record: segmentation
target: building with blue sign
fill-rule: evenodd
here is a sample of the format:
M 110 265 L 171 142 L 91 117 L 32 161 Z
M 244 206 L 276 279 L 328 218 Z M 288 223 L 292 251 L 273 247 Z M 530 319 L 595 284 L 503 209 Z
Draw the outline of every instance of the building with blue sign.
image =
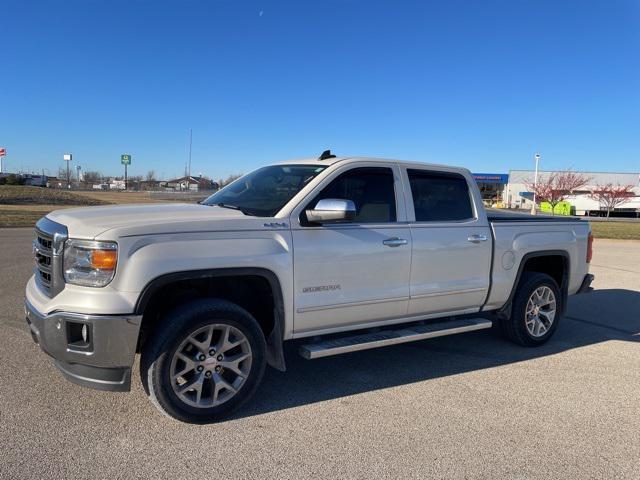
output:
M 473 176 L 477 183 L 481 193 L 485 206 L 502 207 L 505 202 L 505 188 L 509 181 L 509 174 L 491 173 L 472 173 Z

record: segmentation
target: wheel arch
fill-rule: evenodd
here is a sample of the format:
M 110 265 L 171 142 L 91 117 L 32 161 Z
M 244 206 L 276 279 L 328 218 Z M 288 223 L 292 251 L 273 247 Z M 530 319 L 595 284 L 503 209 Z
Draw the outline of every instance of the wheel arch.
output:
M 145 341 L 145 332 L 153 328 L 156 318 L 152 309 L 155 301 L 158 301 L 164 292 L 173 285 L 183 285 L 193 282 L 200 282 L 204 283 L 217 280 L 231 281 L 240 279 L 259 278 L 267 283 L 272 300 L 273 327 L 268 331 L 263 328 L 267 345 L 267 364 L 283 372 L 286 368 L 283 350 L 283 334 L 285 330 L 285 313 L 283 293 L 280 280 L 274 272 L 265 268 L 251 267 L 237 268 L 204 269 L 173 272 L 161 275 L 148 282 L 143 289 L 136 302 L 135 315 L 142 315 L 142 322 L 138 342 L 138 350 Z M 195 295 L 190 298 L 202 298 L 203 294 Z M 207 295 L 213 298 L 217 295 Z
M 568 296 L 568 290 L 570 267 L 570 254 L 565 250 L 541 250 L 526 253 L 522 258 L 519 264 L 517 273 L 508 298 L 504 306 L 497 311 L 498 315 L 504 317 L 510 317 L 514 298 L 524 272 L 531 271 L 548 274 L 557 282 L 560 288 L 561 296 L 561 308 L 560 315 L 564 314 Z M 558 272 L 558 264 L 562 265 Z

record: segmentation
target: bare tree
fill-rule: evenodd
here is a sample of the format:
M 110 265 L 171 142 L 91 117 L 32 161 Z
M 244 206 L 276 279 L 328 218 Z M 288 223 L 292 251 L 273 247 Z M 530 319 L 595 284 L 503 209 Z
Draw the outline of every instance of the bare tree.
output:
M 219 188 L 221 188 L 231 183 L 242 176 L 242 174 L 234 174 L 230 175 L 225 179 L 220 178 L 218 181 Z
M 558 172 L 539 178 L 537 185 L 530 181 L 525 182 L 526 187 L 535 194 L 536 203 L 547 202 L 551 205 L 552 215 L 554 215 L 556 205 L 563 201 L 570 195 L 589 183 L 590 177 L 584 175 L 570 170 Z
M 592 189 L 589 197 L 599 202 L 600 207 L 606 208 L 607 214 L 607 221 L 610 216 L 610 212 L 620 205 L 628 201 L 630 198 L 635 196 L 632 185 L 614 185 L 611 183 L 604 185 L 599 185 Z
M 157 179 L 155 170 L 149 170 L 146 175 L 146 181 L 151 182 L 155 182 Z
M 84 172 L 84 181 L 88 183 L 101 183 L 103 177 L 101 173 L 97 171 L 88 171 Z
M 128 187 L 134 190 L 140 190 L 140 183 L 143 179 L 144 178 L 140 175 L 133 175 L 128 177 L 127 181 Z
M 58 171 L 58 176 L 57 174 L 58 179 L 66 186 L 71 184 L 73 179 L 73 174 L 70 168 L 68 171 L 66 167 L 60 167 Z

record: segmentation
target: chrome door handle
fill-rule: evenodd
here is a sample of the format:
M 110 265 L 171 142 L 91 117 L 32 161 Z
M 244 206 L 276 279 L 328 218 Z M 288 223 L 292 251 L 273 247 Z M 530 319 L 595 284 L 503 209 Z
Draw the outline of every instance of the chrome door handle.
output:
M 408 244 L 408 242 L 406 239 L 402 239 L 397 237 L 393 237 L 385 240 L 382 243 L 386 246 L 393 247 L 397 247 Z
M 478 243 L 483 242 L 488 240 L 488 236 L 479 234 L 473 234 L 475 235 L 470 235 L 467 239 L 469 242 L 474 243 Z

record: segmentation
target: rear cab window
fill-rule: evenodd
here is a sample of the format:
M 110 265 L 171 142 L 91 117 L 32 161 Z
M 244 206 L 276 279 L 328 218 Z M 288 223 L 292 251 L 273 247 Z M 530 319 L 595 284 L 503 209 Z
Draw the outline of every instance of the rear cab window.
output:
M 452 222 L 470 220 L 475 218 L 469 188 L 466 179 L 462 175 L 455 173 L 433 171 L 414 169 L 407 169 L 409 181 L 414 207 L 416 222 Z

